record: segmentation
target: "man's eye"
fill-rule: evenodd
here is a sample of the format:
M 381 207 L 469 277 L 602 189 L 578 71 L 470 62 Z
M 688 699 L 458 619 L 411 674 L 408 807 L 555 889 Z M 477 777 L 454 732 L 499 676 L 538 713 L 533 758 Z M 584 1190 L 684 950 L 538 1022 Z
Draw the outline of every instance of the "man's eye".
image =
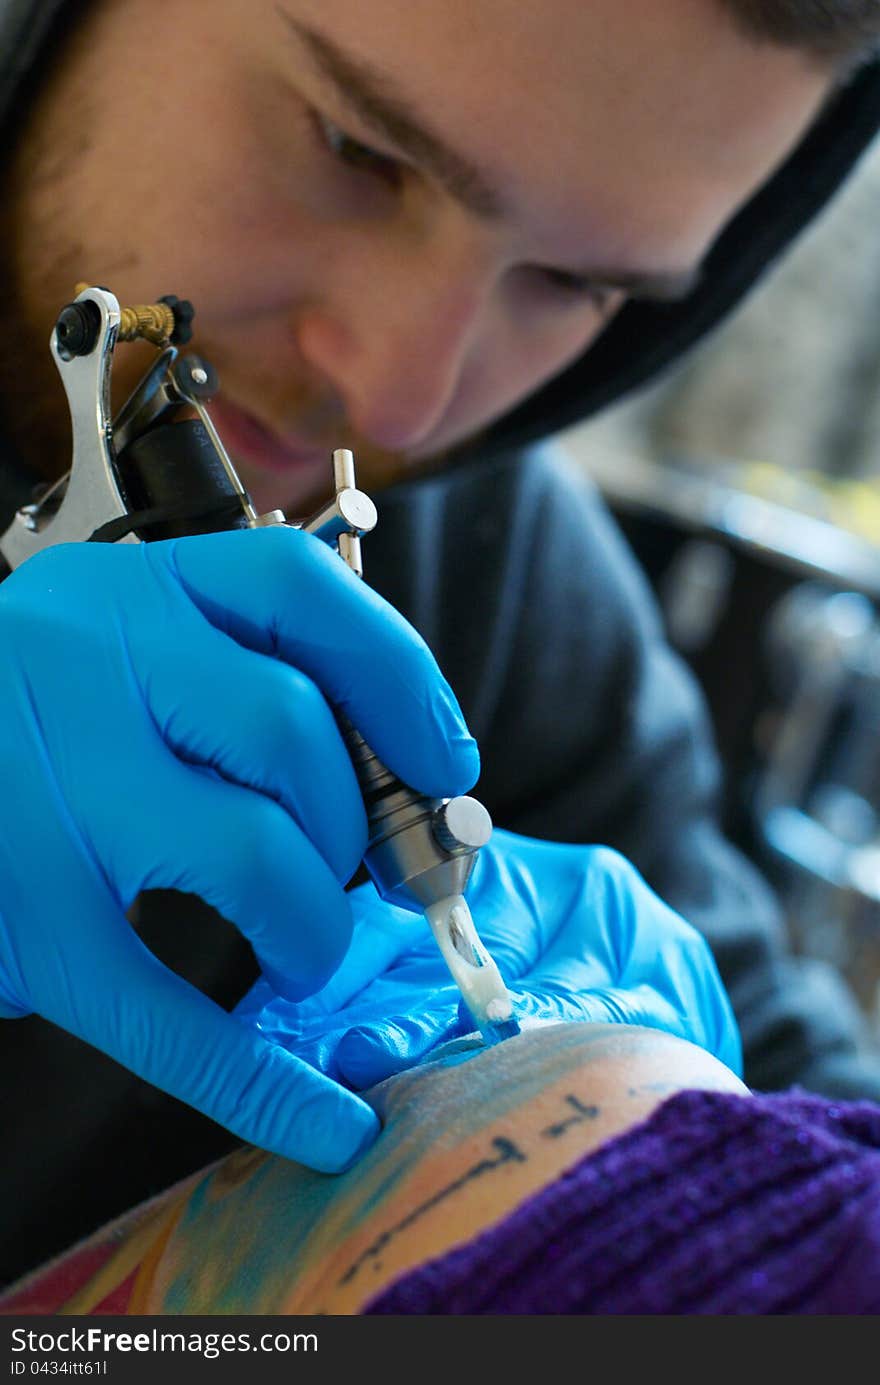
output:
M 545 281 L 561 293 L 575 299 L 587 300 L 600 312 L 604 312 L 610 308 L 619 294 L 619 290 L 574 273 L 543 267 L 540 271 Z
M 347 134 L 326 117 L 317 112 L 313 112 L 313 118 L 321 143 L 334 159 L 343 164 L 375 175 L 394 186 L 399 186 L 403 175 L 403 166 L 399 161 L 372 148 Z

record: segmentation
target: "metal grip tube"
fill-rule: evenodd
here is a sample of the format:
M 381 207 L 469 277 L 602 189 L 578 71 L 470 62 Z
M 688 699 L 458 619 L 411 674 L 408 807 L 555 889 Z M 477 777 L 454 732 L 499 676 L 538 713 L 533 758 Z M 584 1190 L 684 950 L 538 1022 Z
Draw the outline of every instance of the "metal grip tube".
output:
M 442 800 L 417 793 L 391 773 L 344 714 L 337 713 L 338 721 L 350 752 L 367 812 L 369 836 L 364 862 L 382 899 L 420 914 L 429 906 L 463 892 L 474 865 L 477 851 L 490 839 L 493 824 L 486 808 L 474 798 L 464 795 Z M 361 516 L 357 505 L 352 525 L 342 504 L 343 496 L 366 500 L 355 488 L 354 457 L 349 449 L 341 448 L 333 452 L 335 500 L 313 519 L 312 530 L 323 535 L 332 511 L 337 517 L 332 526 L 341 558 L 361 577 L 360 534 L 373 527 L 375 514 Z
M 342 716 L 339 722 L 353 761 L 367 812 L 369 836 L 364 862 L 382 899 L 417 913 L 448 896 L 463 893 L 480 847 L 488 842 L 493 827 L 487 809 L 474 798 L 464 795 L 442 800 L 417 793 L 389 771 L 350 722 Z

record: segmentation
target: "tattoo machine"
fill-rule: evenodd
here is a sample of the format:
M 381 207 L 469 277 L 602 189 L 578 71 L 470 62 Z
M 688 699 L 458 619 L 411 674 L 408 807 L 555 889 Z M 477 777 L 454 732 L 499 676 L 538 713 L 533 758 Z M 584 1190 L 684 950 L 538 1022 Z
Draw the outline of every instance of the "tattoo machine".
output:
M 332 452 L 334 496 L 305 520 L 289 522 L 281 509 L 258 515 L 205 408 L 219 386 L 213 366 L 195 354 L 180 355 L 178 349 L 192 338 L 193 305 L 170 295 L 151 304 L 122 309 L 110 290 L 80 283 L 74 300 L 61 309 L 51 333 L 50 349 L 67 395 L 72 427 L 71 470 L 18 511 L 0 539 L 0 567 L 12 569 L 41 548 L 67 541 L 140 542 L 229 529 L 291 524 L 330 543 L 357 576 L 362 576 L 361 537 L 375 527 L 378 515 L 371 499 L 356 488 L 353 453 L 343 448 Z M 519 1032 L 509 995 L 497 967 L 478 935 L 464 894 L 478 851 L 489 839 L 493 825 L 485 806 L 469 795 L 437 800 L 417 793 L 389 772 L 347 719 L 339 718 L 368 810 L 369 838 L 364 863 L 383 900 L 425 915 L 445 961 L 487 1045 Z M 110 413 L 111 368 L 117 342 L 146 340 L 157 348 L 158 355 L 114 418 Z

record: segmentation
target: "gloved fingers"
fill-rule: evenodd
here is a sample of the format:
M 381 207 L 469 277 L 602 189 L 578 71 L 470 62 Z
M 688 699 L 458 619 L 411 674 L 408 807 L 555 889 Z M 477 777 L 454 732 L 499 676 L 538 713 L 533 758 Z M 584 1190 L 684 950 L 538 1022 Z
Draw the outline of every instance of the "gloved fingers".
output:
M 591 848 L 571 844 L 546 842 L 495 828 L 488 844 L 479 851 L 465 894 L 473 916 L 475 927 L 507 980 L 528 975 L 532 967 L 545 956 L 555 936 L 571 917 L 585 918 L 580 909 Z
M 722 1027 L 705 1024 L 702 1012 L 693 1009 L 644 982 L 633 987 L 609 987 L 575 994 L 530 989 L 525 993 L 513 992 L 514 1014 L 521 1023 L 528 1024 L 529 1020 L 617 1024 L 658 1029 L 688 1041 L 708 1051 L 738 1072 L 736 1045 Z
M 379 1122 L 368 1104 L 235 1019 L 208 998 L 164 967 L 130 931 L 116 933 L 110 963 L 95 981 L 100 988 L 97 1003 L 81 1006 L 64 1026 L 147 1081 L 192 1106 L 248 1142 L 319 1170 L 333 1173 L 349 1166 L 378 1134 Z
M 141 674 L 144 693 L 159 734 L 182 760 L 214 768 L 223 777 L 276 799 L 298 824 L 341 882 L 348 881 L 362 858 L 367 844 L 366 812 L 353 765 L 332 710 L 312 680 L 292 666 L 240 646 L 200 617 L 191 622 L 186 647 L 174 658 L 151 658 Z
M 635 867 L 617 851 L 603 846 L 591 850 L 590 887 L 598 905 L 604 908 L 606 917 L 611 925 L 607 930 L 609 968 L 633 980 L 656 974 L 658 951 L 668 957 L 692 941 L 702 940 L 696 930 L 658 896 Z
M 701 1009 L 691 1009 L 645 983 L 632 988 L 608 986 L 587 991 L 538 989 L 529 984 L 528 990 L 510 989 L 514 1017 L 526 1028 L 530 1022 L 609 1023 L 658 1028 L 706 1048 L 729 1064 L 730 1053 L 711 1026 L 707 1030 Z M 338 1039 L 336 1050 L 337 1071 L 345 1080 L 359 1089 L 414 1064 L 442 1042 L 475 1030 L 474 1018 L 454 987 L 438 990 L 417 1009 L 408 1015 L 390 1014 L 382 1019 L 353 1025 Z
M 637 870 L 617 852 L 603 847 L 583 848 L 585 866 L 580 897 L 565 899 L 563 919 L 539 960 L 517 983 L 533 993 L 577 996 L 605 997 L 611 1012 L 632 1017 L 624 1021 L 664 1028 L 709 1050 L 739 1074 L 742 1064 L 740 1036 L 713 955 L 704 937 L 654 893 Z
M 428 795 L 443 796 L 466 791 L 479 775 L 479 756 L 455 697 L 425 642 L 397 611 L 352 572 L 329 546 L 311 535 L 289 527 L 278 527 L 204 535 L 145 545 L 151 563 L 169 566 L 191 600 L 217 628 L 260 653 L 275 654 L 313 679 L 335 709 L 344 712 L 382 761 L 407 784 Z
M 166 750 L 154 760 L 151 791 L 163 810 L 140 814 L 137 833 L 110 834 L 102 862 L 116 878 L 124 877 L 128 883 L 124 907 L 144 888 L 172 888 L 199 895 L 236 926 L 251 943 L 268 980 L 277 992 L 297 1000 L 320 989 L 344 956 L 351 938 L 351 911 L 345 892 L 320 854 L 290 816 L 274 801 L 197 767 L 182 765 Z
M 625 984 L 636 984 L 642 973 L 633 966 L 634 900 L 602 866 L 603 851 L 597 861 L 591 848 L 583 848 L 576 881 L 563 890 L 554 889 L 555 877 L 544 879 L 546 898 L 541 954 L 513 979 L 519 984 L 532 990 L 574 994 Z M 642 929 L 650 933 L 653 945 L 649 976 L 655 973 L 663 944 L 656 924 L 659 899 L 640 899 L 643 909 L 639 922 Z
M 344 1024 L 333 1026 L 325 1019 L 323 1028 L 317 1025 L 310 1025 L 306 1032 L 299 1033 L 278 1017 L 272 1006 L 259 1016 L 240 1015 L 236 1009 L 235 1017 L 239 1022 L 252 1029 L 261 1037 L 334 1081 L 343 1081 L 336 1060 L 336 1053 L 339 1041 L 345 1030 Z
M 722 981 L 712 952 L 704 938 L 698 934 L 693 947 L 683 954 L 677 985 L 678 1004 L 687 1012 L 693 1031 L 693 1041 L 719 1058 L 739 1077 L 743 1077 L 743 1053 L 741 1036 L 730 999 Z
M 365 988 L 389 983 L 396 986 L 401 978 L 401 969 L 414 949 L 425 948 L 433 962 L 437 950 L 425 916 L 390 905 L 382 900 L 373 883 L 369 881 L 348 891 L 347 897 L 352 911 L 352 936 L 348 951 L 337 969 L 321 991 L 304 1003 L 328 1014 L 333 1014 L 354 1003 Z
M 0 987 L 0 1019 L 12 1019 L 23 1018 L 32 1013 L 33 1009 L 32 1005 L 23 1003 L 9 993 L 5 987 Z
M 647 986 L 629 990 L 614 987 L 598 988 L 592 991 L 571 992 L 567 990 L 540 989 L 529 984 L 529 990 L 511 992 L 516 1018 L 520 1021 L 539 1020 L 543 1022 L 593 1022 L 644 1025 L 676 1032 L 682 1021 L 665 997 L 653 994 Z
M 328 1074 L 348 1080 L 353 1069 L 349 1063 L 344 1069 L 339 1067 L 337 1050 L 341 1039 L 350 1035 L 371 1035 L 369 1042 L 401 1053 L 410 1039 L 417 1040 L 416 1057 L 430 1043 L 430 1033 L 442 1034 L 447 1023 L 446 1012 L 452 1013 L 456 1002 L 448 987 L 438 988 L 434 977 L 430 988 L 401 987 L 387 978 L 377 978 L 357 999 L 335 1011 L 328 1010 L 322 1001 L 322 992 L 301 1002 L 291 1002 L 276 994 L 265 980 L 258 981 L 234 1011 L 237 1019 L 256 1029 L 267 1038 Z M 343 1048 L 343 1057 L 350 1049 L 352 1040 Z M 403 1008 L 408 1002 L 412 1008 L 408 1012 Z
M 428 1051 L 444 1039 L 473 1029 L 473 1022 L 451 981 L 438 988 L 435 976 L 430 990 L 403 988 L 384 977 L 370 984 L 362 997 L 334 1011 L 322 1004 L 320 995 L 296 1004 L 274 995 L 265 981 L 257 982 L 235 1011 L 236 1018 L 257 1030 L 260 1034 L 324 1073 L 361 1090 L 419 1061 Z
M 264 978 L 255 983 L 247 995 L 235 1008 L 234 1013 L 239 1020 L 255 1027 L 291 1052 L 303 1054 L 308 1046 L 319 1044 L 324 1052 L 328 1036 L 333 1033 L 340 1034 L 349 1027 L 376 1022 L 382 1023 L 387 1015 L 400 1012 L 408 1003 L 425 1003 L 430 993 L 424 990 L 414 994 L 411 989 L 403 989 L 387 978 L 378 978 L 363 991 L 360 997 L 334 1011 L 326 1007 L 323 991 L 302 1001 L 295 1002 L 277 994 Z
M 577 871 L 560 880 L 558 871 L 546 870 L 541 878 L 545 900 L 541 956 L 520 975 L 539 989 L 578 991 L 617 985 L 633 986 L 666 973 L 671 987 L 679 970 L 689 971 L 695 950 L 701 962 L 707 945 L 698 932 L 657 896 L 630 862 L 611 848 L 594 846 L 578 848 Z
M 399 991 L 396 979 L 398 962 L 407 954 L 415 939 L 424 938 L 433 950 L 432 961 L 438 953 L 423 916 L 386 905 L 370 881 L 346 892 L 352 913 L 353 931 L 348 949 L 330 979 L 319 990 L 300 1001 L 293 1001 L 277 995 L 264 976 L 258 979 L 234 1009 L 237 1017 L 252 1023 L 259 1021 L 283 1043 L 285 1034 L 292 1043 L 303 1036 L 326 1028 L 327 1021 L 357 1002 L 359 996 L 369 987 L 371 997 L 378 996 L 376 1003 L 381 1005 L 383 993 Z
M 473 1022 L 460 1005 L 457 989 L 452 988 L 432 994 L 428 1007 L 410 1013 L 350 1026 L 340 1037 L 335 1052 L 336 1069 L 342 1079 L 355 1090 L 365 1090 L 387 1078 L 414 1066 L 442 1042 L 473 1030 Z
M 528 975 L 529 988 L 600 992 L 631 997 L 630 1007 L 635 1014 L 635 996 L 651 997 L 650 1010 L 671 1020 L 660 1025 L 710 1051 L 740 1075 L 742 1068 L 741 1040 L 730 1003 L 708 943 L 698 931 L 655 894 L 637 870 L 620 854 L 606 848 L 592 848 L 582 910 L 571 914 L 536 967 Z M 673 1027 L 670 1016 L 680 1016 Z

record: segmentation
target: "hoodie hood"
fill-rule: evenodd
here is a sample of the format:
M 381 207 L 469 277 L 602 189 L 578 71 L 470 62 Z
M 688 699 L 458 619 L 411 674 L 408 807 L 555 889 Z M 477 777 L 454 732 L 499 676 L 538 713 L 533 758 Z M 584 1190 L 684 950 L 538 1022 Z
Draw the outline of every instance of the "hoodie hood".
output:
M 472 458 L 477 452 L 482 459 L 522 447 L 579 423 L 655 380 L 723 321 L 836 193 L 880 129 L 880 55 L 839 90 L 787 160 L 727 225 L 709 254 L 700 283 L 686 299 L 670 304 L 631 302 L 580 358 L 478 436 L 423 474 Z M 53 41 L 82 9 L 83 0 L 0 0 L 0 120 L 8 125 L 51 50 Z

